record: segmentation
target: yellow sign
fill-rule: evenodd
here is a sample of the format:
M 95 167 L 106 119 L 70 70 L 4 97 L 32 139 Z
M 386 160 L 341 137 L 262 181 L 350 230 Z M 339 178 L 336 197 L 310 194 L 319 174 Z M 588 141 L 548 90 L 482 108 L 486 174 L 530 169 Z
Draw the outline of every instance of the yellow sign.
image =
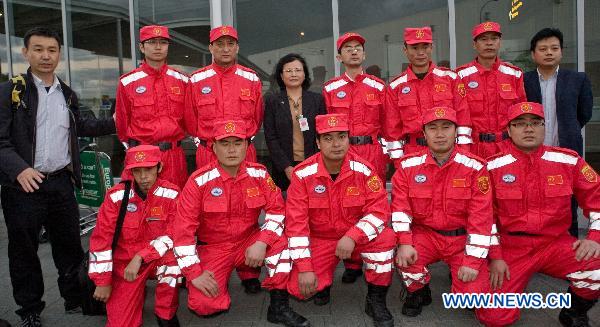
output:
M 511 21 L 517 18 L 519 14 L 519 10 L 523 5 L 523 0 L 512 0 L 512 4 L 511 9 L 508 14 L 509 16 L 509 20 L 511 20 Z

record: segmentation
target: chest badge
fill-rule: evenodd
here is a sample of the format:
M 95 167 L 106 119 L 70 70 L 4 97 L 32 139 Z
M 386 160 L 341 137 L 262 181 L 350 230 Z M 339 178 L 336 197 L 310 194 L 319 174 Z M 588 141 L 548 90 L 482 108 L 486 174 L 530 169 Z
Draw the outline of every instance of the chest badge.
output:
M 150 211 L 151 215 L 154 216 L 161 216 L 162 214 L 162 207 L 160 206 L 158 207 L 152 207 Z
M 211 87 L 207 86 L 205 86 L 201 89 L 201 93 L 203 94 L 207 94 L 211 93 L 212 90 Z
M 349 186 L 348 188 L 347 186 L 346 195 L 349 196 L 357 196 L 361 193 L 360 192 L 357 186 Z
M 127 210 L 128 212 L 132 212 L 132 213 L 137 211 L 138 209 L 137 205 L 136 205 L 133 203 L 129 203 L 127 206 Z
M 512 91 L 512 88 L 510 84 L 506 84 L 504 83 L 502 84 L 501 85 L 501 90 L 505 92 L 509 92 Z
M 419 174 L 414 177 L 415 182 L 419 183 L 423 183 L 426 182 L 427 178 L 426 176 L 422 174 Z
M 551 176 L 547 176 L 547 181 L 548 185 L 562 185 L 563 183 L 563 179 L 562 175 L 549 175 Z
M 260 193 L 258 187 L 250 187 L 252 188 L 247 188 L 246 191 L 248 197 L 254 197 L 259 195 Z
M 137 92 L 135 93 L 141 94 L 145 92 L 147 90 L 145 86 L 138 86 L 135 91 Z
M 446 89 L 446 84 L 435 84 L 434 87 L 436 91 L 436 92 L 440 93 L 442 92 L 446 92 L 447 88 Z
M 411 89 L 409 86 L 405 86 L 401 91 L 403 94 L 407 94 L 410 93 Z
M 245 88 L 241 88 L 243 89 L 240 89 L 240 95 L 246 97 L 250 97 L 251 94 L 250 89 Z
M 375 100 L 375 94 L 369 93 L 370 94 L 366 94 L 366 99 L 367 101 L 371 101 Z
M 506 174 L 502 176 L 502 178 L 503 182 L 508 183 L 512 183 L 516 181 L 516 177 L 514 175 L 510 174 Z
M 172 94 L 179 95 L 181 95 L 181 91 L 179 87 L 177 86 L 173 87 L 171 87 Z
M 344 91 L 339 91 L 336 95 L 337 97 L 341 99 L 345 97 L 346 96 L 346 92 Z
M 222 195 L 223 194 L 223 190 L 221 188 L 217 187 L 216 187 L 211 190 L 211 195 L 217 197 Z
M 468 83 L 468 87 L 472 89 L 474 89 L 478 87 L 479 86 L 478 82 L 474 81 L 472 81 Z
M 326 187 L 323 185 L 317 185 L 316 187 L 315 185 L 314 191 L 319 194 L 321 194 L 325 192 L 326 191 Z

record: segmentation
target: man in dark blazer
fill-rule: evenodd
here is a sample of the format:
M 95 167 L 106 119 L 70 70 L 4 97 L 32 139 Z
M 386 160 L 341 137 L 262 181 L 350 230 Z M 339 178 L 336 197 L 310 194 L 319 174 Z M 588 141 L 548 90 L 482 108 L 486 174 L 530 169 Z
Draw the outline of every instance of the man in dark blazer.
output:
M 524 84 L 528 100 L 543 104 L 545 113 L 546 134 L 544 144 L 552 146 L 559 146 L 577 151 L 579 155 L 583 156 L 583 139 L 580 131 L 590 119 L 592 115 L 593 100 L 590 81 L 585 73 L 568 70 L 558 66 L 562 58 L 563 34 L 559 29 L 551 28 L 544 28 L 534 35 L 531 41 L 530 49 L 532 58 L 538 69 L 524 73 Z M 578 234 L 577 215 L 577 203 L 573 199 L 572 204 L 572 225 L 569 232 L 576 238 Z

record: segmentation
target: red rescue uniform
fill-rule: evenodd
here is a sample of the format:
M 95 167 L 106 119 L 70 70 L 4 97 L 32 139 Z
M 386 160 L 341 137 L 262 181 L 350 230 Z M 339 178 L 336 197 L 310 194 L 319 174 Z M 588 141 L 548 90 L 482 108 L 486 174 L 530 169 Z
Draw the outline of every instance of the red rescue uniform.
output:
M 567 232 L 571 225 L 571 213 L 570 209 L 571 197 L 575 196 L 585 215 L 591 219 L 587 238 L 600 243 L 600 184 L 596 172 L 574 151 L 562 148 L 542 145 L 532 153 L 527 154 L 519 150 L 511 143 L 503 152 L 489 158 L 488 166 L 495 189 L 494 200 L 496 211 L 497 229 L 492 237 L 491 259 L 502 259 L 508 264 L 511 280 L 504 280 L 499 293 L 522 293 L 535 273 L 542 273 L 558 278 L 570 281 L 570 288 L 576 295 L 588 300 L 598 299 L 600 295 L 600 258 L 576 261 L 573 243 L 577 240 Z M 487 320 L 499 325 L 511 324 L 518 320 L 520 314 L 518 309 L 495 309 L 486 312 Z
M 387 142 L 387 150 L 396 167 L 398 166 L 399 160 L 404 155 L 419 151 L 427 147 L 422 130 L 422 120 L 424 112 L 435 107 L 445 107 L 455 109 L 457 117 L 457 143 L 468 148 L 471 143 L 471 125 L 464 87 L 454 72 L 446 68 L 436 66 L 430 61 L 428 74 L 421 80 L 415 75 L 410 66 L 399 76 L 390 82 L 386 92 L 386 102 L 384 131 Z
M 188 282 L 188 307 L 200 315 L 207 315 L 228 309 L 231 301 L 228 289 L 229 276 L 236 267 L 252 270 L 244 264 L 246 249 L 257 241 L 262 241 L 268 245 L 265 261 L 269 275 L 263 280 L 262 287 L 269 289 L 285 289 L 291 267 L 286 239 L 283 235 L 285 212 L 284 203 L 281 193 L 267 172 L 265 167 L 257 163 L 242 162 L 236 177 L 232 177 L 223 170 L 217 160 L 192 174 L 180 196 L 174 234 L 175 254 L 179 264 Z M 207 297 L 190 282 L 202 274 L 205 269 L 213 272 L 219 288 L 219 294 L 216 298 Z M 258 219 L 262 209 L 266 212 L 265 223 L 259 228 Z
M 118 138 L 122 142 L 129 143 L 129 146 L 136 146 L 142 144 L 151 144 L 159 146 L 162 152 L 163 171 L 161 173 L 161 177 L 181 187 L 185 184 L 187 177 L 187 169 L 184 152 L 181 146 L 181 140 L 185 137 L 184 114 L 184 100 L 189 76 L 166 65 L 157 70 L 153 68 L 144 62 L 140 67 L 122 76 L 118 85 L 116 99 L 116 125 Z
M 501 61 L 497 58 L 495 62 L 490 69 L 486 69 L 475 60 L 456 69 L 456 71 L 465 89 L 473 131 L 472 136 L 474 144 L 471 149 L 473 153 L 481 157 L 486 158 L 499 152 L 507 142 L 503 142 L 509 137 L 506 132 L 508 108 L 513 104 L 527 101 L 524 88 L 522 71 L 517 67 Z
M 353 81 L 347 74 L 332 79 L 324 84 L 322 92 L 328 114 L 344 114 L 348 116 L 350 143 L 350 149 L 374 166 L 380 179 L 385 180 L 386 176 L 386 165 L 388 160 L 377 138 L 383 135 L 382 131 L 384 116 L 385 84 L 382 80 L 372 75 L 362 73 L 356 76 Z
M 149 191 L 144 201 L 132 188 L 120 236 L 115 251 L 111 250 L 112 242 L 121 203 L 124 196 L 124 184 L 119 184 L 109 190 L 103 203 L 100 208 L 97 224 L 90 239 L 89 276 L 97 286 L 112 286 L 112 292 L 106 304 L 107 312 L 107 326 L 141 326 L 146 281 L 154 278 L 158 281 L 155 292 L 155 314 L 162 319 L 169 320 L 175 316 L 178 306 L 178 290 L 182 276 L 172 251 L 171 229 L 176 211 L 176 201 L 179 191 L 177 186 L 167 181 L 158 179 Z M 135 281 L 129 282 L 124 279 L 124 270 L 137 253 L 144 259 Z
M 418 253 L 417 261 L 406 268 L 399 268 L 409 292 L 415 292 L 429 282 L 430 276 L 427 266 L 440 260 L 449 264 L 452 277 L 451 292 L 466 293 L 476 293 L 487 292 L 489 288 L 487 263 L 486 258 L 489 250 L 493 218 L 492 213 L 492 192 L 489 176 L 483 160 L 467 152 L 455 148 L 447 161 L 440 166 L 432 156 L 429 148 L 404 157 L 400 162 L 399 167 L 392 180 L 392 227 L 396 233 L 398 245 L 412 245 Z M 464 282 L 458 279 L 457 272 L 462 265 L 479 271 L 477 277 L 473 282 Z
M 344 235 L 354 240 L 356 246 L 351 257 L 351 262 L 364 262 L 366 269 L 365 277 L 368 283 L 381 286 L 389 286 L 392 278 L 392 264 L 395 242 L 394 233 L 387 226 L 389 219 L 389 209 L 385 187 L 371 165 L 354 153 L 348 151 L 340 172 L 334 182 L 325 168 L 321 153 L 317 153 L 294 168 L 293 178 L 287 192 L 286 231 L 289 241 L 290 256 L 294 263 L 288 286 L 289 293 L 299 298 L 303 298 L 298 287 L 298 273 L 312 271 L 316 274 L 318 282 L 317 292 L 332 285 L 334 272 L 339 260 L 335 255 L 337 243 Z
M 262 84 L 256 73 L 252 70 L 238 64 L 225 68 L 215 64 L 211 64 L 194 72 L 190 78 L 190 86 L 186 95 L 185 114 L 185 121 L 188 133 L 196 138 L 198 149 L 196 155 L 196 164 L 199 169 L 216 159 L 211 147 L 212 132 L 214 123 L 220 120 L 241 120 L 245 122 L 249 138 L 255 137 L 261 126 L 264 114 L 262 94 Z M 256 162 L 256 150 L 253 144 L 249 144 L 247 156 L 248 161 Z

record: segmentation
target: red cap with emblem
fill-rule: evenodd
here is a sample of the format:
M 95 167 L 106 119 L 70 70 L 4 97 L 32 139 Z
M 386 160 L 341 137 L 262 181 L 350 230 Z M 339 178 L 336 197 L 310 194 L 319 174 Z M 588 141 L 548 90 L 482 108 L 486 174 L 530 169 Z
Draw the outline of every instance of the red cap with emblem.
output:
M 213 131 L 213 136 L 215 140 L 223 139 L 229 137 L 237 137 L 243 139 L 247 138 L 246 125 L 244 121 L 238 120 L 224 120 L 220 121 L 217 121 L 214 126 Z
M 404 33 L 404 42 L 409 45 L 421 43 L 427 43 L 432 44 L 432 30 L 428 25 L 427 27 L 413 28 L 405 28 Z
M 521 102 L 513 105 L 509 107 L 508 112 L 507 119 L 507 123 L 517 118 L 522 115 L 527 114 L 531 114 L 539 117 L 544 119 L 544 110 L 542 105 L 538 103 L 532 102 Z
M 328 114 L 324 115 L 316 115 L 316 130 L 318 134 L 322 134 L 332 132 L 338 132 L 349 131 L 348 123 L 346 114 Z
M 457 124 L 456 112 L 452 108 L 446 107 L 434 107 L 426 111 L 423 115 L 422 125 L 425 125 L 431 122 L 438 120 L 447 120 Z
M 473 40 L 474 40 L 480 35 L 487 32 L 494 32 L 500 35 L 501 37 L 502 33 L 500 28 L 500 24 L 495 22 L 484 22 L 482 23 L 477 25 L 473 28 L 472 33 Z
M 139 167 L 153 167 L 157 165 L 161 162 L 161 152 L 158 146 L 150 145 L 140 145 L 135 147 L 129 148 L 126 153 L 125 162 L 125 169 L 128 170 Z
M 211 43 L 223 36 L 229 36 L 233 38 L 237 41 L 238 39 L 238 34 L 236 30 L 233 26 L 225 25 L 224 26 L 220 26 L 212 29 L 210 32 L 210 43 Z
M 337 43 L 337 49 L 339 52 L 344 43 L 354 40 L 358 41 L 363 47 L 366 41 L 365 38 L 360 35 L 360 34 L 353 32 L 347 32 L 338 38 Z
M 159 38 L 171 39 L 169 33 L 168 28 L 165 26 L 153 25 L 147 25 L 149 26 L 145 26 L 140 29 L 140 42 L 143 42 L 149 39 L 155 38 Z

